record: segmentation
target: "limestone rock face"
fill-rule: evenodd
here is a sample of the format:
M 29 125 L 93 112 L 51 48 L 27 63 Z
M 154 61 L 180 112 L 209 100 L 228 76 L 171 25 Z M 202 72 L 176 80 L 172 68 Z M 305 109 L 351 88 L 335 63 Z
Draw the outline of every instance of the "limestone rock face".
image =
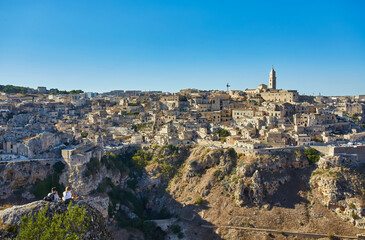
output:
M 31 161 L 27 162 L 13 162 L 0 164 L 0 199 L 6 199 L 12 196 L 16 191 L 21 189 L 24 192 L 26 192 L 28 187 L 35 183 L 37 179 L 43 179 L 49 175 L 52 171 L 52 162 L 44 161 Z
M 52 216 L 56 213 L 57 214 L 63 213 L 67 211 L 67 206 L 62 202 L 51 202 L 51 203 L 41 200 L 24 205 L 14 206 L 10 208 L 4 210 L 0 212 L 0 220 L 4 226 L 13 226 L 17 228 L 19 227 L 22 217 L 26 215 L 33 214 L 45 208 L 48 203 L 47 216 Z M 84 201 L 81 201 L 77 203 L 85 207 L 87 217 L 90 217 L 90 228 L 86 234 L 87 238 L 85 239 L 111 239 L 111 234 L 107 229 L 105 225 L 104 219 L 101 213 L 97 210 Z M 2 236 L 15 237 L 13 233 L 8 233 L 5 231 Z
M 313 172 L 310 181 L 310 185 L 314 196 L 321 201 L 322 204 L 332 210 L 344 220 L 352 222 L 356 227 L 365 229 L 365 212 L 364 197 L 365 182 L 364 175 L 357 171 L 362 169 L 358 165 L 356 170 L 344 167 L 331 167 L 331 165 L 326 165 L 320 164 L 320 167 Z
M 26 143 L 28 150 L 28 157 L 30 158 L 34 158 L 41 153 L 43 153 L 51 148 L 55 146 L 58 146 L 61 142 L 61 137 L 53 133 L 47 132 L 43 132 L 34 137 L 28 141 Z
M 60 181 L 66 186 L 71 186 L 73 190 L 77 195 L 81 196 L 85 196 L 89 195 L 92 191 L 96 190 L 100 183 L 106 178 L 110 178 L 115 185 L 120 185 L 122 181 L 122 177 L 119 171 L 111 171 L 107 170 L 104 166 L 100 168 L 100 171 L 96 174 L 85 178 L 84 173 L 88 167 L 85 165 L 76 165 L 74 166 L 67 166 L 67 170 L 61 176 Z
M 109 198 L 107 197 L 95 196 L 97 197 L 88 197 L 82 200 L 85 202 L 95 209 L 99 211 L 105 219 L 108 217 Z
M 181 171 L 182 177 L 182 182 L 192 186 L 188 187 L 205 198 L 214 186 L 221 185 L 226 191 L 231 192 L 239 206 L 247 204 L 262 204 L 268 196 L 274 195 L 280 187 L 291 181 L 292 172 L 291 169 L 306 169 L 309 165 L 308 161 L 300 151 L 294 152 L 286 152 L 256 156 L 235 156 L 231 149 L 223 150 L 217 149 L 215 150 L 203 148 L 195 148 L 186 161 L 185 167 Z M 180 195 L 183 184 L 173 184 L 173 194 Z
M 259 157 L 249 159 L 237 164 L 235 175 L 232 179 L 236 179 L 229 188 L 233 190 L 237 205 L 241 206 L 248 203 L 261 204 L 265 197 L 274 195 L 280 186 L 290 181 L 291 177 L 290 169 L 303 169 L 307 167 L 309 163 L 300 152 L 296 152 L 292 153 L 276 153 L 276 155 L 263 155 Z

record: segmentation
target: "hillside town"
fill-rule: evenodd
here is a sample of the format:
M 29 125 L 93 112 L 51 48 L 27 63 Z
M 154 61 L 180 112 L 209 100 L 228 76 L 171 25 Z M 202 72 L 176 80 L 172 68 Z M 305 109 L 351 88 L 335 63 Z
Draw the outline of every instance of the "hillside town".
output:
M 18 226 L 20 217 L 29 213 L 29 209 L 45 209 L 48 205 L 44 198 L 50 188 L 60 190 L 72 188 L 72 192 L 81 197 L 79 203 L 88 206 L 88 213 L 100 223 L 90 225 L 97 237 L 91 239 L 110 239 L 109 234 L 114 235 L 114 239 L 177 239 L 236 239 L 251 239 L 261 233 L 255 231 L 255 226 L 278 236 L 285 230 L 298 237 L 322 237 L 332 231 L 338 237 L 357 234 L 353 238 L 364 238 L 362 232 L 365 227 L 365 176 L 363 172 L 365 160 L 365 95 L 349 96 L 320 96 L 300 95 L 297 90 L 283 90 L 277 88 L 276 71 L 272 68 L 268 77 L 268 85 L 260 84 L 257 89 L 231 90 L 228 82 L 226 91 L 204 91 L 196 89 L 183 89 L 176 93 L 168 93 L 160 91 L 118 90 L 103 93 L 85 92 L 81 90 L 63 91 L 53 88 L 39 87 L 35 89 L 0 84 L 1 95 L 0 110 L 0 170 L 2 177 L 0 184 L 0 201 L 7 206 L 0 214 L 0 220 L 4 226 Z M 244 223 L 247 231 L 240 229 L 223 231 L 218 229 L 227 225 L 240 228 Z M 5 229 L 0 231 L 0 237 L 15 237 L 16 233 Z M 65 205 L 60 201 L 51 206 L 51 212 L 60 207 L 66 212 Z M 276 219 L 279 214 L 286 220 L 269 222 L 264 219 Z M 10 207 L 9 202 L 30 204 Z M 149 229 L 144 228 L 144 224 L 152 224 Z M 247 215 L 246 223 L 240 218 Z
M 93 157 L 100 158 L 108 150 L 119 149 L 129 145 L 202 145 L 214 148 L 224 148 L 233 147 L 237 152 L 254 154 L 272 149 L 312 146 L 337 148 L 337 153 L 341 153 L 340 148 L 346 146 L 344 153 L 349 153 L 365 140 L 365 95 L 351 96 L 315 96 L 301 95 L 295 90 L 285 90 L 277 89 L 276 71 L 272 67 L 269 77 L 269 84 L 260 84 L 257 89 L 231 90 L 227 87 L 227 91 L 203 91 L 196 89 L 184 89 L 174 93 L 117 90 L 105 93 L 85 93 L 81 91 L 67 92 L 48 90 L 44 86 L 30 92 L 13 94 L 2 92 L 0 106 L 1 115 L 0 122 L 0 161 L 35 160 L 54 158 L 62 158 L 69 163 L 86 163 Z

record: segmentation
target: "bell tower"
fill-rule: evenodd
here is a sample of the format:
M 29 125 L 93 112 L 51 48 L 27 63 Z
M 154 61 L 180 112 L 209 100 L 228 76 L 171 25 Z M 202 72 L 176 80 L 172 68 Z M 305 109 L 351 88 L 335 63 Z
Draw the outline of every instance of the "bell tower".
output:
M 269 83 L 269 89 L 274 89 L 275 91 L 276 87 L 276 73 L 273 67 L 272 68 L 270 72 Z

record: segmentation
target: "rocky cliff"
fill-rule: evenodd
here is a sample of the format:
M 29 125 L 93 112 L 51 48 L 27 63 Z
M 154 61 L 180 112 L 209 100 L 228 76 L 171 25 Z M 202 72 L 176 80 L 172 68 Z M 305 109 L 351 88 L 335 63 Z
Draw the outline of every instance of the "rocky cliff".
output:
M 313 172 L 310 181 L 312 192 L 312 198 L 318 199 L 323 205 L 332 210 L 345 221 L 349 222 L 362 229 L 365 229 L 365 175 L 363 174 L 365 169 L 365 164 L 361 163 L 358 163 L 354 165 L 334 164 L 321 164 L 321 161 L 317 169 Z
M 9 202 L 21 202 L 28 201 L 36 197 L 30 192 L 32 188 L 36 182 L 44 179 L 48 176 L 54 172 L 52 167 L 56 161 L 25 161 L 23 162 L 18 162 L 0 163 L 0 202 L 4 203 Z
M 60 183 L 71 186 L 76 194 L 80 196 L 102 215 L 109 226 L 113 227 L 116 239 L 174 239 L 178 238 L 191 239 L 266 239 L 267 235 L 250 231 L 229 230 L 218 228 L 203 228 L 202 225 L 215 226 L 228 225 L 294 231 L 352 235 L 362 232 L 356 226 L 361 227 L 363 209 L 360 200 L 363 193 L 363 180 L 358 170 L 341 166 L 333 166 L 310 163 L 302 150 L 282 151 L 265 154 L 248 156 L 236 153 L 233 149 L 214 149 L 198 146 L 169 146 L 151 146 L 140 149 L 125 149 L 119 153 L 109 153 L 100 160 L 94 159 L 84 165 L 66 166 L 59 175 Z M 10 175 L 6 178 L 7 184 L 19 186 L 18 182 L 13 183 Z M 30 174 L 25 184 L 31 183 Z M 55 171 L 50 169 L 46 174 L 50 174 Z M 278 234 L 274 234 L 279 239 L 283 238 Z

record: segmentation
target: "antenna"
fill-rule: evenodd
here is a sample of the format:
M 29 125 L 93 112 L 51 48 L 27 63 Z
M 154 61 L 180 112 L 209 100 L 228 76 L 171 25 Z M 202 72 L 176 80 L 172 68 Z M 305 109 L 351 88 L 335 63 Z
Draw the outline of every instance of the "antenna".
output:
M 227 91 L 228 93 L 229 89 L 230 86 L 228 82 L 226 86 L 227 87 Z

